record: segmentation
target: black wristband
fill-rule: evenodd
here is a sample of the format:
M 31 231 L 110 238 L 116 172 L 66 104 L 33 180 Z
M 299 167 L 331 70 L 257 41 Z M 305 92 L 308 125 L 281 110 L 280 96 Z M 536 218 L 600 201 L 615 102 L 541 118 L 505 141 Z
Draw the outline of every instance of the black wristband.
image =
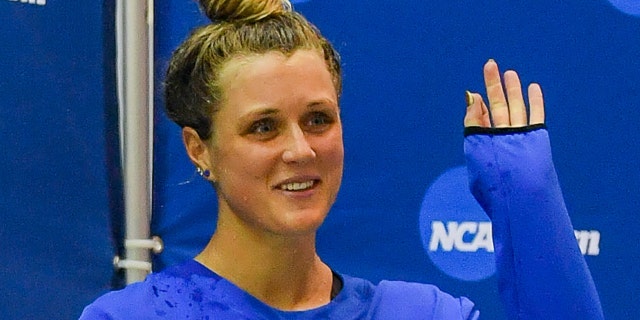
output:
M 466 137 L 470 135 L 482 134 L 483 135 L 505 135 L 512 134 L 529 132 L 541 129 L 546 129 L 546 125 L 544 123 L 540 124 L 536 124 L 520 127 L 500 127 L 502 128 L 486 127 L 472 126 L 464 128 L 464 136 Z

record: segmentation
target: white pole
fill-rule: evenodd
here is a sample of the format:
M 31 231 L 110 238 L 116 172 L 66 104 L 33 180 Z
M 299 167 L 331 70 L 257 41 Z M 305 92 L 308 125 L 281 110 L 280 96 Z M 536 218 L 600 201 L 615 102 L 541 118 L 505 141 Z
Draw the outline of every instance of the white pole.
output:
M 126 240 L 150 239 L 152 167 L 152 126 L 153 112 L 151 91 L 152 79 L 152 59 L 149 58 L 153 52 L 150 39 L 151 20 L 148 16 L 154 13 L 147 0 L 118 0 L 116 4 L 117 15 L 118 89 L 119 102 L 121 147 L 124 193 Z M 126 246 L 126 261 L 123 265 L 133 265 L 137 262 L 144 264 L 150 262 L 150 254 L 148 249 L 136 247 Z M 144 280 L 149 271 L 143 268 L 126 268 L 126 282 L 130 283 Z

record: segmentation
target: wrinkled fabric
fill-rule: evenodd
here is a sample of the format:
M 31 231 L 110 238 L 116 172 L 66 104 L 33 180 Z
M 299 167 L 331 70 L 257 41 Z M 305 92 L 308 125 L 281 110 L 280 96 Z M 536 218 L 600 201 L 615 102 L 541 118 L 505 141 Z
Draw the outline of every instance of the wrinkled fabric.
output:
M 344 284 L 342 291 L 327 305 L 307 311 L 283 311 L 270 307 L 195 261 L 191 260 L 185 263 L 151 275 L 143 282 L 132 284 L 120 291 L 111 292 L 99 299 L 84 310 L 81 319 L 251 319 L 437 319 L 477 319 L 477 312 L 473 312 L 473 304 L 467 298 L 454 298 L 431 285 L 393 281 L 383 281 L 377 286 L 366 280 L 343 275 L 342 279 Z
M 536 126 L 534 130 L 513 134 L 503 134 L 499 128 L 490 133 L 466 136 L 464 146 L 469 174 L 471 191 L 492 221 L 494 246 L 496 256 L 499 291 L 509 319 L 604 319 L 597 292 L 584 258 L 579 249 L 564 201 L 552 160 L 548 132 L 544 127 Z

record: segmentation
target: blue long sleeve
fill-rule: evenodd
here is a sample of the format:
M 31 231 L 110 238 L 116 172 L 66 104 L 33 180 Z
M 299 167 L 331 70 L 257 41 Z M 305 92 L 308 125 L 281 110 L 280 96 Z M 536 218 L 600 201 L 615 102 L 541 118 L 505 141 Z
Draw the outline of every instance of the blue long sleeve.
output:
M 512 130 L 491 129 L 466 135 L 464 147 L 468 166 L 471 191 L 491 219 L 493 226 L 493 237 L 496 256 L 499 291 L 510 319 L 604 319 L 596 289 L 585 261 L 577 244 L 552 161 L 548 133 L 543 126 L 531 126 L 516 132 Z

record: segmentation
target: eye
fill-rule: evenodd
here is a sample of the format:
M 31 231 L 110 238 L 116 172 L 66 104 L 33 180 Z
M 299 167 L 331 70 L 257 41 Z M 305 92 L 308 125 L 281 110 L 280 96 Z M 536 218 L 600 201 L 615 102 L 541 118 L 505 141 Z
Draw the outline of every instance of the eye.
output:
M 327 129 L 330 125 L 334 123 L 335 121 L 333 116 L 325 112 L 317 111 L 319 112 L 313 112 L 309 114 L 306 120 L 305 125 L 309 131 L 314 132 L 321 132 Z
M 275 120 L 271 118 L 264 118 L 253 122 L 248 130 L 250 134 L 260 136 L 264 138 L 267 138 L 273 135 L 277 132 L 277 124 Z

